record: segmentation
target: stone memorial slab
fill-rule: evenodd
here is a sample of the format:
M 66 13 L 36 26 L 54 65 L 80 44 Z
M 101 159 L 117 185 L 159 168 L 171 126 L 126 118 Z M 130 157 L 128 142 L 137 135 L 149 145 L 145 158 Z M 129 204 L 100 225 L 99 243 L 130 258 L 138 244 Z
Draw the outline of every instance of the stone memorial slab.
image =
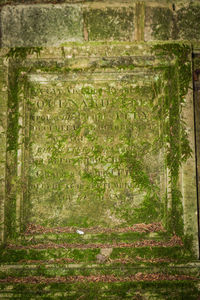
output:
M 22 232 L 30 224 L 40 225 L 50 228 L 61 227 L 84 228 L 98 227 L 107 228 L 126 227 L 138 223 L 162 222 L 167 231 L 180 235 L 184 233 L 192 234 L 197 238 L 197 223 L 194 219 L 196 209 L 196 197 L 194 151 L 192 97 L 188 90 L 191 78 L 190 45 L 178 43 L 149 44 L 151 45 L 122 43 L 114 44 L 88 43 L 84 45 L 69 44 L 61 48 L 49 48 L 42 50 L 39 56 L 32 54 L 26 59 L 10 59 L 10 87 L 8 105 L 9 106 L 7 144 L 7 198 L 5 202 L 7 235 L 11 236 L 15 231 Z M 193 247 L 197 247 L 196 239 Z
M 153 185 L 158 188 L 164 183 L 160 180 L 164 178 L 160 149 L 153 142 L 159 134 L 158 122 L 153 118 L 152 91 L 151 86 L 145 88 L 145 95 L 141 101 L 141 88 L 132 82 L 134 80 L 132 73 L 108 74 L 91 73 L 91 74 L 84 73 L 75 80 L 72 74 L 59 79 L 56 83 L 54 77 L 47 76 L 43 82 L 42 75 L 30 75 L 30 79 L 35 95 L 29 97 L 30 127 L 30 143 L 31 147 L 30 158 L 30 202 L 33 207 L 31 222 L 45 222 L 49 225 L 70 226 L 108 225 L 130 224 L 134 222 L 134 215 L 131 211 L 140 204 L 145 196 L 151 197 L 148 184 L 142 189 L 131 180 L 132 172 L 138 172 L 138 176 L 142 176 L 143 172 L 148 173 L 140 180 L 147 180 L 146 176 L 150 177 Z M 135 165 L 136 170 L 131 170 L 127 162 L 129 155 Z M 159 190 L 159 197 L 164 197 Z

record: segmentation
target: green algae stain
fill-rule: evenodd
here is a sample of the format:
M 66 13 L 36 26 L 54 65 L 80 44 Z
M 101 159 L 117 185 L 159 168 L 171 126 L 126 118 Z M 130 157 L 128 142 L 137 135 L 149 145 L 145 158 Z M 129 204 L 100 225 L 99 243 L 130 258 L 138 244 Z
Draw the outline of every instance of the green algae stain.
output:
M 12 236 L 16 234 L 16 195 L 17 181 L 18 181 L 16 168 L 17 162 L 18 135 L 19 128 L 18 123 L 18 80 L 19 74 L 18 70 L 15 66 L 11 67 L 11 65 L 9 71 L 9 76 L 8 81 L 9 79 L 8 102 L 8 119 L 7 142 L 7 182 L 6 180 L 7 197 L 5 206 L 6 216 L 5 218 L 6 232 L 8 235 Z
M 14 48 L 10 48 L 10 49 L 5 57 L 19 60 L 23 60 L 27 58 L 27 56 L 33 54 L 37 54 L 37 56 L 39 56 L 42 49 L 42 47 L 18 47 Z
M 133 26 L 134 22 L 134 10 L 132 7 L 126 8 L 128 7 L 120 7 L 118 8 L 108 8 L 102 9 L 98 8 L 86 10 L 84 11 L 84 15 L 85 23 L 87 28 L 90 41 L 101 40 L 118 40 L 124 41 L 132 39 L 134 30 Z
M 156 120 L 152 121 L 152 105 L 147 96 L 151 88 L 145 88 L 146 96 L 143 105 L 140 99 L 142 90 L 131 86 L 127 83 L 116 85 L 111 87 L 105 83 L 102 85 L 74 84 L 63 85 L 62 90 L 57 85 L 35 86 L 38 92 L 35 92 L 36 100 L 32 99 L 35 106 L 31 118 L 32 141 L 34 164 L 31 171 L 32 181 L 32 200 L 36 198 L 33 211 L 36 222 L 38 216 L 52 226 L 57 224 L 83 227 L 94 226 L 97 221 L 96 211 L 98 211 L 98 222 L 105 226 L 111 226 L 122 222 L 132 224 L 134 220 L 133 213 L 133 201 L 137 207 L 146 192 L 149 198 L 157 197 L 155 190 L 158 191 L 156 171 L 155 166 L 147 166 L 151 159 L 151 155 L 155 155 L 156 144 L 146 141 L 147 138 L 152 139 L 151 135 L 158 135 L 158 128 Z M 138 166 L 136 172 L 136 182 L 133 173 L 133 166 L 128 166 L 126 161 L 127 151 L 138 157 Z M 154 182 L 155 188 L 152 196 L 149 175 Z M 55 216 L 55 205 L 60 208 Z M 140 168 L 146 159 L 144 170 Z M 37 100 L 39 93 L 43 100 Z M 55 193 L 49 188 L 54 187 Z M 150 121 L 152 126 L 147 126 Z M 40 134 L 44 131 L 44 136 Z M 44 215 L 49 213 L 48 217 Z
M 191 149 L 189 144 L 187 131 L 184 122 L 180 118 L 181 110 L 181 106 L 184 105 L 185 100 L 184 98 L 187 93 L 189 87 L 189 83 L 191 79 L 191 64 L 190 57 L 191 49 L 189 45 L 181 44 L 172 44 L 168 44 L 155 46 L 154 50 L 158 51 L 158 55 L 165 53 L 176 59 L 175 65 L 165 70 L 164 74 L 164 78 L 168 81 L 168 85 L 166 87 L 164 107 L 165 118 L 162 126 L 163 128 L 163 138 L 166 143 L 166 166 L 169 168 L 170 172 L 171 194 L 172 200 L 171 208 L 167 212 L 168 216 L 167 225 L 170 232 L 175 232 L 180 235 L 183 235 L 183 220 L 182 196 L 180 191 L 178 182 L 179 178 L 179 171 L 182 164 L 184 162 L 191 156 Z
M 152 33 L 153 37 L 158 40 L 168 40 L 172 37 L 173 23 L 173 13 L 170 9 L 158 7 L 156 8 L 152 8 L 148 10 L 152 11 L 152 21 L 151 25 Z
M 21 63 L 27 56 L 29 54 L 37 53 L 37 56 L 40 52 L 41 48 L 11 48 L 7 53 L 6 57 L 9 62 L 8 83 L 8 110 L 7 143 L 7 161 L 6 178 L 7 176 L 6 185 L 6 198 L 5 209 L 6 213 L 5 220 L 6 232 L 6 236 L 13 237 L 17 238 L 19 231 L 17 234 L 16 211 L 16 195 L 20 192 L 21 188 L 21 183 L 17 173 L 18 158 L 19 140 L 19 133 L 21 126 L 19 123 L 19 119 L 20 115 L 19 110 L 20 97 L 19 96 L 22 91 L 22 85 L 26 86 L 26 79 L 20 78 L 21 71 L 20 67 Z
M 177 12 L 177 19 L 178 35 L 180 39 L 191 40 L 199 40 L 200 38 L 200 32 L 198 24 L 200 16 L 200 8 L 199 4 L 195 5 L 191 3 L 188 4 L 190 5 L 180 8 Z

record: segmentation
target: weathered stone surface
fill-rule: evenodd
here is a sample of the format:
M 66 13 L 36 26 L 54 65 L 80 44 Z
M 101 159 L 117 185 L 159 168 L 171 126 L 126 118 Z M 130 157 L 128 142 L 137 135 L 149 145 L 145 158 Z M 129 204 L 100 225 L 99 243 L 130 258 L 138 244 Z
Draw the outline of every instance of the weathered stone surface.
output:
M 200 39 L 200 33 L 198 23 L 199 17 L 199 6 L 196 2 L 187 6 L 184 2 L 170 3 L 169 1 L 145 2 L 138 1 L 122 3 L 113 1 L 111 2 L 83 2 L 70 4 L 68 3 L 14 5 L 3 5 L 1 12 L 1 38 L 3 47 L 29 47 L 49 45 L 50 46 L 57 46 L 69 41 L 134 41 L 169 40 L 181 39 L 194 41 Z
M 84 10 L 84 18 L 86 29 L 87 27 L 89 41 L 98 40 L 109 40 L 130 41 L 134 40 L 134 9 L 132 6 L 128 7 L 124 6 L 118 7 L 104 7 L 100 6 L 102 7 L 96 8 L 90 7 Z
M 196 236 L 196 238 L 193 242 L 193 249 L 197 254 L 199 250 L 198 239 L 198 219 L 197 194 L 197 190 L 196 183 L 197 185 L 196 176 L 197 176 L 196 172 L 195 151 L 192 155 L 183 166 L 181 171 L 182 189 L 183 198 L 184 224 L 185 233 Z M 195 149 L 194 125 L 194 121 L 193 102 L 192 92 L 189 92 L 187 96 L 188 98 L 185 106 L 183 110 L 183 117 L 187 125 L 187 129 L 188 135 L 190 142 L 191 148 Z
M 183 7 L 179 7 L 177 11 L 177 23 L 178 37 L 179 39 L 190 40 L 200 40 L 200 29 L 199 25 L 200 15 L 200 6 L 199 4 L 193 5 L 195 4 L 191 4 Z
M 172 39 L 173 27 L 173 12 L 170 8 L 164 7 L 156 7 L 146 6 L 145 11 L 145 31 L 144 37 L 145 41 L 154 40 L 167 40 Z
M 135 40 L 138 41 L 143 41 L 144 39 L 144 35 L 145 17 L 145 6 L 144 2 L 137 2 L 135 6 Z
M 17 6 L 4 6 L 1 13 L 2 35 L 2 47 L 23 47 L 47 45 L 57 45 L 69 41 L 83 41 L 83 21 L 81 9 L 78 5 L 27 5 L 21 5 Z
M 200 68 L 200 44 L 196 43 L 194 51 L 195 52 L 194 61 L 194 73 L 193 77 L 194 81 L 194 99 L 195 119 L 195 134 L 196 150 L 196 154 L 197 172 L 197 176 L 198 196 L 198 205 L 199 207 L 200 199 L 200 192 L 199 194 L 200 188 L 200 76 L 199 72 Z M 197 215 L 199 223 L 198 226 L 200 223 L 200 210 Z
M 150 2 L 154 4 L 155 5 L 165 6 L 167 5 L 178 4 L 182 5 L 184 4 L 188 4 L 188 0 L 155 0 Z M 82 1 L 78 0 L 34 0 L 34 4 L 43 4 L 45 3 L 50 4 L 73 3 L 79 3 Z M 14 4 L 12 5 L 23 4 L 33 4 L 33 1 L 31 0 L 1 0 L 0 4 L 3 5 L 7 5 Z M 127 3 L 131 4 L 141 2 L 148 3 L 151 1 L 147 0 L 140 1 L 136 0 L 126 0 L 126 4 Z M 99 3 L 104 5 L 107 1 L 98 0 L 94 1 L 95 0 L 88 0 L 87 3 L 96 3 L 100 4 Z M 123 3 L 119 0 L 110 0 L 109 3 L 120 4 L 122 4 Z
M 175 281 L 146 282 L 137 281 L 123 282 L 112 282 L 102 282 L 102 280 L 98 280 L 98 282 L 91 282 L 85 278 L 84 282 L 65 283 L 59 284 L 59 275 L 56 281 L 56 277 L 53 277 L 52 283 L 41 284 L 37 283 L 31 284 L 21 283 L 15 284 L 13 283 L 1 284 L 1 292 L 2 298 L 9 299 L 17 298 L 20 299 L 26 298 L 33 299 L 45 298 L 54 299 L 58 298 L 63 299 L 71 298 L 96 299 L 110 298 L 127 299 L 131 297 L 137 299 L 141 299 L 143 298 L 149 300 L 153 298 L 161 300 L 172 299 L 189 299 L 194 300 L 198 299 L 199 292 L 198 291 L 198 282 L 191 282 L 191 280 L 185 281 Z M 101 279 L 105 276 L 97 276 L 93 275 L 93 278 Z M 144 274 L 146 279 L 149 274 Z M 174 269 L 168 269 L 169 273 Z M 39 276 L 35 280 L 39 281 Z M 140 274 L 136 277 L 142 277 Z M 162 269 L 160 273 L 164 273 Z M 131 271 L 127 271 L 128 275 Z M 84 272 L 90 272 L 88 270 Z M 77 278 L 81 278 L 78 275 Z M 115 278 L 114 276 L 109 278 Z M 140 271 L 141 267 L 139 267 Z M 127 276 L 127 274 L 123 276 Z M 43 279 L 41 275 L 41 279 Z M 26 282 L 25 278 L 24 282 Z
M 0 177 L 2 185 L 0 201 L 0 219 L 1 233 L 0 244 L 4 239 L 4 223 L 8 237 L 7 242 L 14 244 L 1 249 L 0 262 L 4 264 L 0 269 L 0 277 L 9 276 L 22 282 L 48 280 L 51 275 L 54 285 L 32 285 L 9 282 L 0 284 L 0 298 L 46 297 L 101 298 L 137 297 L 166 299 L 166 293 L 170 299 L 197 299 L 199 295 L 199 285 L 195 280 L 170 282 L 149 283 L 140 282 L 118 283 L 88 283 L 58 284 L 59 276 L 81 275 L 80 280 L 86 280 L 86 272 L 101 281 L 101 274 L 123 275 L 122 280 L 131 272 L 138 278 L 150 279 L 152 270 L 164 273 L 163 265 L 167 274 L 188 274 L 199 278 L 199 264 L 185 264 L 198 256 L 198 245 L 194 142 L 192 92 L 184 94 L 185 102 L 177 95 L 186 88 L 188 71 L 191 67 L 189 58 L 185 71 L 186 77 L 180 75 L 180 62 L 184 65 L 187 54 L 192 57 L 187 45 L 164 44 L 161 53 L 152 54 L 151 44 L 115 43 L 101 43 L 69 44 L 61 49 L 52 48 L 43 50 L 40 58 L 30 55 L 26 61 L 16 63 L 10 59 L 9 66 L 9 86 L 8 117 L 5 113 L 7 108 L 4 104 L 7 99 L 6 82 L 7 70 L 4 59 L 0 59 L 2 70 L 0 74 L 0 106 L 2 113 L 0 127 L 0 149 L 3 153 L 0 158 Z M 8 31 L 16 26 L 17 34 L 12 33 L 7 39 L 3 30 L 3 46 L 28 46 L 55 45 L 72 40 L 99 41 L 121 40 L 128 41 L 183 39 L 199 40 L 198 18 L 199 12 L 196 5 L 182 6 L 187 1 L 158 1 L 150 3 L 146 1 L 126 1 L 126 5 L 114 0 L 105 3 L 89 1 L 81 6 L 65 5 L 72 12 L 76 8 L 76 22 L 74 33 L 65 17 L 65 11 L 60 12 L 61 19 L 56 21 L 56 30 L 46 22 L 49 14 L 53 25 L 60 5 L 45 6 L 38 24 L 33 22 L 33 7 L 27 18 L 11 19 L 11 14 L 4 15 L 4 21 L 9 19 L 9 23 L 4 26 Z M 115 226 L 132 225 L 139 216 L 142 223 L 161 221 L 167 230 L 171 223 L 170 234 L 182 233 L 182 216 L 184 223 L 184 245 L 177 235 L 170 239 L 168 231 L 154 232 L 152 224 L 138 224 L 138 229 L 144 230 L 150 225 L 152 232 L 126 232 L 120 227 L 121 233 L 106 231 Z M 193 155 L 181 165 L 178 181 L 180 189 L 176 189 L 176 180 L 170 173 L 168 161 L 173 154 L 172 165 L 176 166 L 180 152 L 173 153 L 173 149 L 184 147 L 184 135 L 186 133 Z M 4 214 L 4 184 L 6 154 L 7 158 L 6 214 Z M 24 20 L 36 28 L 38 40 L 30 29 L 17 26 Z M 196 105 L 197 132 L 199 132 L 199 106 Z M 23 232 L 29 222 L 36 223 L 28 225 L 30 232 L 24 237 Z M 98 232 L 99 227 L 91 228 L 96 225 L 105 226 L 105 232 Z M 85 226 L 83 235 L 78 235 L 76 229 Z M 180 124 L 184 121 L 186 130 L 182 136 Z M 161 55 L 166 49 L 171 50 L 168 57 Z M 6 142 L 5 137 L 7 123 L 7 155 L 5 151 Z M 197 150 L 197 162 L 200 169 L 200 156 Z M 199 91 L 195 92 L 195 99 L 199 102 Z M 123 159 L 127 153 L 131 154 L 128 161 Z M 21 6 L 14 8 L 18 15 Z M 194 68 L 200 68 L 195 59 Z M 182 108 L 177 107 L 180 100 Z M 155 194 L 158 201 L 154 203 Z M 37 276 L 31 280 L 30 275 Z M 57 228 L 46 228 L 51 225 Z M 74 17 L 70 22 L 73 26 Z
M 185 61 L 186 56 L 180 56 L 186 50 L 189 56 L 190 47 L 185 44 L 143 44 L 122 42 L 120 43 L 88 43 L 84 45 L 70 45 L 59 48 L 43 49 L 39 57 L 33 55 L 21 62 L 10 61 L 10 84 L 8 125 L 9 123 L 7 162 L 7 228 L 12 232 L 17 225 L 18 231 L 30 222 L 47 226 L 56 226 L 89 227 L 99 225 L 104 227 L 127 226 L 137 222 L 146 222 L 161 221 L 163 217 L 162 208 L 167 219 L 169 209 L 174 209 L 173 221 L 178 215 L 180 226 L 182 217 L 181 198 L 173 205 L 169 180 L 170 172 L 167 173 L 165 151 L 171 151 L 167 142 L 170 133 L 170 141 L 178 138 L 176 129 L 180 126 L 178 117 L 172 114 L 167 98 L 173 99 L 173 110 L 178 114 L 178 76 L 173 77 L 173 81 L 169 81 L 169 72 L 174 76 L 174 64 L 177 59 L 177 73 L 180 67 L 180 57 Z M 183 186 L 185 202 L 190 203 L 193 190 L 192 202 L 195 201 L 195 181 L 189 182 L 188 176 L 194 180 L 194 168 L 189 164 L 185 169 Z M 191 131 L 191 110 L 185 118 L 190 133 Z M 165 117 L 161 117 L 160 104 L 163 108 L 166 100 Z M 184 204 L 184 214 L 188 211 L 191 219 L 192 214 L 188 206 Z M 170 48 L 174 51 L 174 59 L 168 56 Z M 185 231 L 193 231 L 188 226 Z M 186 109 L 190 110 L 191 105 L 189 103 Z M 167 124 L 170 115 L 171 123 Z M 165 134 L 164 143 L 161 137 Z M 155 55 L 151 54 L 155 47 Z M 193 150 L 192 137 L 190 143 Z M 186 66 L 190 65 L 189 59 Z
M 29 168 L 30 184 L 29 192 L 32 209 L 30 222 L 40 224 L 51 226 L 76 226 L 85 227 L 98 225 L 109 226 L 115 226 L 121 224 L 130 224 L 134 222 L 131 211 L 140 204 L 148 189 L 143 191 L 134 186 L 131 179 L 131 172 L 123 159 L 123 155 L 128 151 L 140 152 L 144 142 L 145 148 L 143 154 L 147 151 L 143 164 L 147 173 L 151 176 L 153 182 L 159 186 L 160 176 L 159 165 L 163 162 L 153 153 L 150 145 L 159 133 L 158 123 L 154 121 L 150 99 L 152 98 L 151 87 L 145 85 L 141 90 L 137 83 L 139 74 L 131 72 L 102 72 L 100 70 L 92 73 L 83 72 L 74 74 L 69 72 L 67 76 L 60 74 L 46 75 L 42 73 L 29 75 L 33 95 L 30 95 L 29 101 L 31 105 L 30 109 L 30 125 L 31 163 Z M 149 140 L 149 145 L 145 144 L 145 138 Z M 112 63 L 117 64 L 117 58 Z M 150 77 L 149 82 L 154 79 Z
M 6 142 L 7 122 L 7 97 L 8 91 L 7 64 L 5 58 L 3 57 L 3 53 L 1 53 L 0 60 L 0 243 L 4 242 L 4 219 L 5 197 L 5 184 L 6 162 Z

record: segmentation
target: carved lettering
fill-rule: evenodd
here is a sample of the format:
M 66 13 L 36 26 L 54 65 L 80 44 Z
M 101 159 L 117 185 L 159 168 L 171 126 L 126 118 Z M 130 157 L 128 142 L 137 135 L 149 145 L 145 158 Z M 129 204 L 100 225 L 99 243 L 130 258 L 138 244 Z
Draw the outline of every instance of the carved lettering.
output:
M 56 86 L 50 83 L 47 85 L 42 86 L 37 95 L 31 101 L 33 104 L 30 117 L 30 144 L 32 148 L 30 153 L 31 169 L 30 173 L 32 182 L 30 188 L 33 199 L 41 199 L 41 203 L 37 207 L 44 201 L 46 205 L 55 203 L 67 203 L 76 207 L 81 203 L 98 199 L 104 201 L 110 199 L 116 200 L 115 195 L 123 194 L 127 194 L 131 196 L 135 188 L 132 183 L 129 171 L 121 162 L 121 153 L 119 148 L 122 147 L 122 153 L 126 151 L 125 144 L 128 134 L 135 129 L 135 123 L 134 101 L 124 97 L 119 88 L 99 86 L 95 88 L 95 84 L 88 85 L 79 83 L 67 83 Z

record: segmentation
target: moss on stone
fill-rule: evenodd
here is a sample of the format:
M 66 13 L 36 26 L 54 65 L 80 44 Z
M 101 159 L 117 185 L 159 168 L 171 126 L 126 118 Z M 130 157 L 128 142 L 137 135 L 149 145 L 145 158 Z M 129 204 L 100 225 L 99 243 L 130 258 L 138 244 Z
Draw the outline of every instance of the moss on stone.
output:
M 1 13 L 2 25 L 3 29 L 2 42 L 2 47 L 29 47 L 47 45 L 57 45 L 66 41 L 83 41 L 83 34 L 82 30 L 83 24 L 82 8 L 78 5 L 71 5 L 63 4 L 62 6 L 58 5 L 29 5 L 3 6 Z M 23 23 L 23 26 L 19 25 Z
M 38 235 L 34 234 L 33 236 L 28 236 L 25 238 L 22 236 L 20 243 L 22 245 L 27 245 L 31 243 L 27 242 L 31 239 L 35 242 L 44 244 L 49 242 L 62 243 L 79 243 L 83 244 L 96 243 L 108 243 L 110 244 L 118 242 L 132 242 L 140 240 L 159 240 L 164 239 L 163 234 L 156 233 L 134 232 L 128 232 L 124 233 L 111 233 L 89 234 L 85 233 L 84 235 L 80 235 L 76 233 L 64 234 L 50 234 Z
M 189 5 L 181 8 L 177 11 L 177 19 L 178 35 L 179 39 L 192 40 L 199 40 L 200 38 L 200 30 L 199 26 L 200 12 L 200 8 L 199 4 L 194 5 L 192 2 Z
M 169 8 L 155 7 L 153 8 L 148 8 L 147 11 L 148 14 L 148 10 L 150 15 L 149 18 L 151 18 L 151 25 L 152 35 L 154 39 L 159 40 L 168 40 L 172 38 L 173 18 L 173 12 Z
M 184 97 L 187 93 L 191 76 L 191 62 L 190 58 L 191 48 L 189 45 L 181 44 L 167 44 L 163 45 L 158 45 L 154 47 L 154 49 L 171 56 L 175 58 L 176 62 L 174 66 L 167 68 L 164 72 L 164 78 L 167 82 L 165 90 L 165 100 L 164 109 L 165 119 L 163 125 L 164 132 L 161 134 L 164 140 L 167 144 L 166 151 L 166 164 L 170 171 L 171 194 L 172 198 L 172 205 L 168 212 L 168 227 L 170 232 L 175 232 L 180 235 L 183 235 L 183 221 L 182 217 L 183 213 L 182 202 L 181 200 L 182 196 L 180 191 L 178 182 L 179 178 L 179 169 L 182 163 L 186 161 L 191 156 L 191 150 L 188 139 L 188 135 L 184 123 L 180 118 L 181 110 L 181 106 L 184 102 Z
M 128 41 L 132 40 L 134 32 L 134 10 L 132 7 L 108 8 L 101 9 L 100 8 L 96 9 L 91 8 L 84 11 L 84 17 L 85 23 L 88 31 L 89 41 L 100 40 L 111 40 L 109 41 L 115 40 Z
M 128 282 L 106 283 L 99 282 L 93 283 L 89 282 L 81 283 L 70 283 L 64 284 L 60 283 L 42 284 L 16 284 L 10 285 L 1 284 L 0 287 L 2 291 L 9 293 L 12 298 L 12 293 L 24 299 L 30 299 L 30 297 L 40 297 L 40 299 L 59 299 L 66 298 L 75 300 L 79 298 L 93 300 L 94 298 L 98 300 L 111 298 L 124 299 L 129 299 L 130 297 L 135 300 L 140 299 L 151 297 L 168 300 L 175 299 L 179 300 L 186 299 L 196 300 L 199 294 L 196 283 L 184 281 L 166 281 L 162 282 Z
M 190 148 L 184 123 L 177 117 L 181 111 L 181 106 L 184 102 L 183 97 L 187 94 L 191 73 L 191 66 L 189 56 L 191 51 L 190 46 L 182 44 L 165 43 L 151 47 L 155 57 L 162 62 L 157 68 L 151 68 L 155 78 L 151 86 L 138 84 L 133 90 L 125 87 L 119 91 L 112 88 L 108 89 L 108 98 L 118 99 L 118 106 L 124 106 L 134 93 L 136 100 L 143 99 L 141 106 L 137 108 L 138 118 L 143 120 L 138 111 L 145 114 L 151 110 L 153 123 L 161 122 L 161 134 L 158 139 L 153 136 L 152 145 L 145 143 L 145 137 L 142 142 L 138 139 L 134 145 L 137 153 L 133 151 L 124 151 L 120 157 L 122 163 L 128 167 L 134 185 L 146 194 L 140 207 L 134 210 L 134 215 L 125 201 L 120 204 L 127 209 L 123 211 L 125 220 L 131 223 L 135 221 L 142 222 L 160 221 L 164 216 L 163 202 L 168 200 L 164 192 L 162 201 L 159 197 L 157 184 L 152 184 L 152 179 L 149 175 L 149 170 L 145 161 L 145 151 L 157 151 L 165 147 L 166 151 L 165 162 L 171 173 L 172 195 L 172 205 L 171 210 L 167 210 L 167 203 L 165 203 L 166 222 L 169 231 L 160 236 L 154 238 L 165 240 L 174 232 L 179 235 L 183 235 L 182 211 L 181 196 L 178 186 L 179 169 L 182 163 L 187 160 L 190 154 Z M 20 98 L 19 94 L 20 88 L 24 86 L 28 96 L 32 99 L 39 94 L 38 84 L 27 87 L 26 79 L 19 82 L 20 72 L 34 72 L 39 69 L 41 73 L 49 72 L 64 73 L 68 75 L 72 72 L 76 74 L 81 74 L 83 69 L 76 67 L 77 62 L 72 66 L 59 62 L 53 64 L 53 68 L 42 60 L 38 60 L 37 65 L 32 67 L 23 59 L 16 69 L 11 70 L 13 80 L 10 95 L 10 103 L 15 120 L 10 116 L 9 126 L 11 131 L 8 135 L 8 141 L 11 140 L 11 148 L 7 151 L 15 154 L 12 159 L 16 168 L 17 137 L 12 139 L 13 127 L 17 135 L 19 130 L 17 126 L 17 114 Z M 87 267 L 96 260 L 96 255 L 100 253 L 100 249 L 78 249 L 14 250 L 3 248 L 1 252 L 1 263 L 18 263 L 22 260 L 47 260 L 61 258 L 70 258 L 81 262 Z M 184 242 L 184 247 L 171 247 L 167 248 L 159 247 L 150 247 L 126 249 L 114 248 L 111 254 L 110 259 L 129 258 L 134 260 L 138 256 L 144 259 L 143 266 L 152 269 L 152 263 L 144 260 L 155 258 L 163 258 L 175 260 L 177 264 L 191 261 L 194 257 L 190 247 L 191 243 L 190 237 L 183 236 Z M 105 59 L 83 70 L 108 70 L 113 69 L 117 72 L 135 70 L 137 63 L 130 59 L 120 58 L 116 61 Z M 106 242 L 113 240 L 126 242 L 149 238 L 146 234 L 130 233 L 119 236 L 115 234 L 105 236 L 100 234 L 95 237 L 90 237 L 82 242 Z M 7 225 L 9 229 L 8 233 L 13 239 L 16 243 L 15 226 L 15 191 L 13 190 L 13 196 L 7 221 Z M 89 109 L 93 109 L 95 96 L 101 97 L 101 89 L 96 89 L 88 86 L 81 90 L 87 101 Z M 42 266 L 31 273 L 49 276 L 65 274 L 72 275 L 77 275 L 79 271 L 75 270 L 46 270 Z M 91 174 L 86 172 L 83 177 L 85 184 L 92 181 L 99 193 L 102 193 L 100 177 L 91 178 Z M 102 43 L 98 43 L 102 48 L 100 52 L 105 54 L 107 50 L 119 55 L 119 48 L 123 49 L 125 45 L 116 43 L 112 45 L 115 49 L 111 51 L 108 44 L 102 47 Z M 116 296 L 127 297 L 127 285 L 113 285 L 113 289 L 117 287 Z M 127 268 L 121 268 L 121 263 L 112 263 L 116 274 L 122 274 Z M 96 144 L 92 155 L 97 158 L 101 153 L 102 145 Z M 112 269 L 102 264 L 100 274 L 113 274 Z M 52 159 L 59 155 L 62 142 L 58 148 L 52 146 Z M 128 130 L 121 138 L 131 145 L 131 134 Z M 87 55 L 91 54 L 98 46 L 94 43 L 92 45 L 87 43 L 88 50 Z M 18 56 L 18 50 L 11 53 L 14 58 L 25 58 L 26 54 L 22 51 Z M 72 235 L 67 242 L 81 242 L 83 238 Z M 89 269 L 80 271 L 82 275 L 96 274 L 97 270 L 93 269 L 90 273 Z M 87 296 L 93 298 L 92 285 L 88 284 Z M 140 124 L 141 137 L 145 130 L 144 122 Z M 90 226 L 85 219 L 80 215 L 80 219 L 86 226 Z M 142 266 L 137 262 L 129 265 L 135 268 Z M 60 236 L 55 240 L 59 243 L 66 239 Z M 165 57 L 173 62 L 166 67 Z M 78 219 L 73 218 L 71 225 L 77 225 Z M 122 53 L 131 56 L 128 52 L 133 51 L 134 45 L 132 49 Z M 18 244 L 28 243 L 19 238 Z M 142 110 L 144 103 L 150 110 Z M 163 269 L 167 268 L 168 263 L 162 263 Z M 48 239 L 42 237 L 40 241 L 45 243 Z M 112 290 L 108 289 L 107 295 L 112 295 Z M 76 45 L 73 44 L 72 51 L 76 51 Z M 74 295 L 79 296 L 74 286 Z M 28 275 L 28 271 L 23 269 L 24 275 Z M 118 213 L 120 217 L 122 212 L 119 207 Z M 35 296 L 39 292 L 35 286 Z M 143 286 L 149 288 L 149 282 Z M 15 275 L 21 275 L 19 270 Z M 25 215 L 29 214 L 28 207 Z M 54 285 L 60 289 L 61 285 Z M 194 287 L 194 296 L 197 291 Z M 23 221 L 28 223 L 28 218 Z M 181 297 L 179 292 L 176 297 Z M 65 227 L 65 221 L 61 224 Z M 163 295 L 162 289 L 159 295 Z M 166 287 L 171 284 L 167 282 Z M 57 221 L 52 225 L 57 225 Z M 20 284 L 18 288 L 20 293 Z M 130 287 L 130 296 L 132 291 Z M 146 98 L 141 95 L 145 94 Z
M 10 64 L 9 71 L 8 80 L 9 84 L 8 97 L 8 118 L 7 141 L 7 173 L 6 188 L 7 194 L 6 192 L 5 213 L 5 220 L 6 236 L 14 236 L 16 233 L 16 199 L 17 177 L 17 160 L 18 138 L 19 127 L 18 122 L 18 78 L 19 74 L 18 70 L 15 65 Z

